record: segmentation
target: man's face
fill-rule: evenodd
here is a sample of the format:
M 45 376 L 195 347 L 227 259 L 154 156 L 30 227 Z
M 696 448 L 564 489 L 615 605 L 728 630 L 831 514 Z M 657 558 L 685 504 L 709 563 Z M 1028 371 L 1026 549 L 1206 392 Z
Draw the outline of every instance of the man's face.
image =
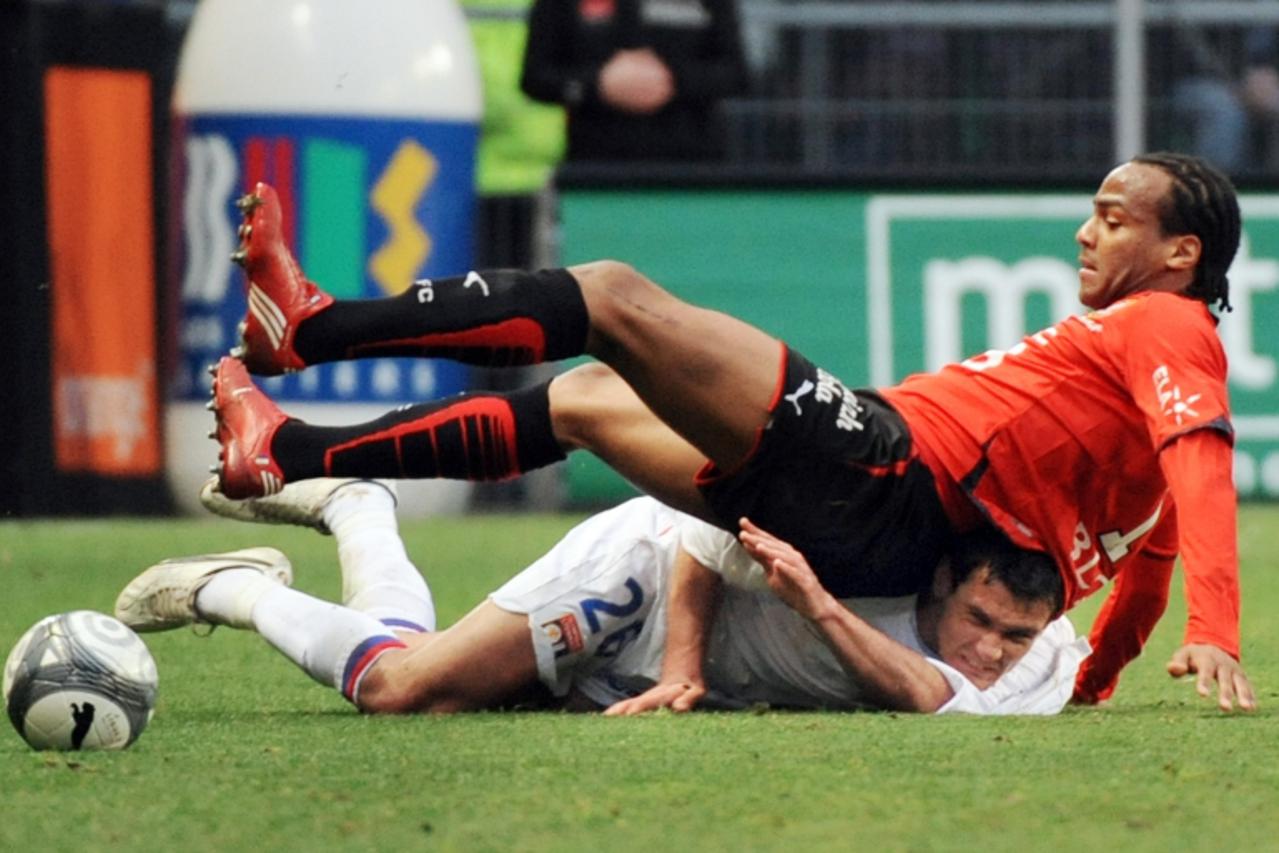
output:
M 1076 239 L 1081 248 L 1079 258 L 1080 302 L 1092 309 L 1101 309 L 1130 294 L 1143 290 L 1179 290 L 1190 284 L 1194 263 L 1187 270 L 1179 253 L 1186 250 L 1185 240 L 1194 241 L 1197 248 L 1197 238 L 1186 235 L 1163 236 L 1159 220 L 1160 203 L 1171 192 L 1171 177 L 1159 167 L 1129 162 L 1118 167 L 1108 174 L 1095 196 L 1093 213 L 1077 230 Z
M 939 571 L 937 584 L 942 596 L 934 648 L 942 660 L 960 672 L 980 689 L 987 689 L 1005 672 L 1018 662 L 1053 617 L 1051 606 L 1043 601 L 1028 603 L 1017 600 L 1003 583 L 991 576 L 989 569 L 983 567 L 971 572 L 966 580 L 947 595 L 944 590 L 950 583 L 950 573 L 945 568 Z

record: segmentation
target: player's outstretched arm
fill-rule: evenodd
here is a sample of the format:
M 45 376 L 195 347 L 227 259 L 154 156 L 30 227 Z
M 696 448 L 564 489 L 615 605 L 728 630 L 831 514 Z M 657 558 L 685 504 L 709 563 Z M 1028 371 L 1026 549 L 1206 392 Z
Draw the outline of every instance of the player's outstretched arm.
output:
M 616 716 L 633 715 L 666 708 L 676 712 L 691 711 L 706 693 L 702 667 L 707 638 L 718 604 L 722 581 L 719 575 L 703 566 L 681 548 L 672 567 L 667 609 L 667 636 L 661 675 L 658 683 L 640 695 L 614 704 L 605 710 L 605 715 Z
M 1201 696 L 1210 697 L 1213 683 L 1217 684 L 1218 705 L 1222 711 L 1232 711 L 1236 701 L 1242 710 L 1256 710 L 1256 699 L 1252 686 L 1241 664 L 1225 651 L 1209 644 L 1188 644 L 1180 648 L 1174 653 L 1167 666 L 1169 674 L 1178 678 L 1192 674 L 1196 676 L 1196 689 Z
M 1111 591 L 1094 621 L 1089 639 L 1093 652 L 1081 665 L 1074 688 L 1072 701 L 1079 704 L 1098 704 L 1109 699 L 1117 686 L 1122 669 L 1139 655 L 1166 608 L 1175 556 L 1143 552 L 1129 557 L 1124 569 L 1117 574 Z M 1175 518 L 1169 517 L 1165 523 L 1170 529 L 1163 534 L 1171 536 L 1175 548 Z
M 1214 430 L 1200 429 L 1177 438 L 1160 452 L 1160 464 L 1177 507 L 1180 551 L 1183 565 L 1188 615 L 1185 643 L 1169 660 L 1168 671 L 1174 678 L 1194 673 L 1199 694 L 1209 697 L 1214 680 L 1218 686 L 1218 706 L 1224 711 L 1232 711 L 1237 700 L 1240 709 L 1255 709 L 1255 695 L 1239 659 L 1239 599 L 1236 500 L 1231 474 L 1233 459 L 1229 440 Z
M 765 569 L 769 586 L 785 603 L 816 625 L 845 668 L 882 707 L 933 714 L 955 695 L 944 675 L 921 655 L 897 642 L 856 616 L 824 589 L 804 557 L 796 549 L 743 518 L 739 538 L 745 548 Z

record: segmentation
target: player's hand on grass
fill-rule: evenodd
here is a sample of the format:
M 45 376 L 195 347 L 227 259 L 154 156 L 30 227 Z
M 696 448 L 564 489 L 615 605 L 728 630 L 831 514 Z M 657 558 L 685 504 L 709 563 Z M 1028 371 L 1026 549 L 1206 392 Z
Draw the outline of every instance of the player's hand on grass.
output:
M 691 711 L 706 694 L 705 684 L 698 680 L 687 679 L 678 681 L 660 682 L 640 695 L 615 703 L 604 711 L 605 716 L 630 716 L 667 708 L 676 713 Z
M 792 546 L 763 530 L 746 518 L 741 518 L 739 539 L 751 557 L 764 567 L 768 586 L 782 601 L 808 619 L 816 619 L 829 597 L 803 555 Z
M 1256 710 L 1256 701 L 1254 691 L 1240 663 L 1224 650 L 1210 644 L 1189 644 L 1177 649 L 1167 665 L 1167 672 L 1177 678 L 1192 674 L 1196 675 L 1196 689 L 1201 696 L 1211 696 L 1213 682 L 1217 684 L 1218 704 L 1222 711 L 1233 711 L 1236 700 L 1242 710 Z

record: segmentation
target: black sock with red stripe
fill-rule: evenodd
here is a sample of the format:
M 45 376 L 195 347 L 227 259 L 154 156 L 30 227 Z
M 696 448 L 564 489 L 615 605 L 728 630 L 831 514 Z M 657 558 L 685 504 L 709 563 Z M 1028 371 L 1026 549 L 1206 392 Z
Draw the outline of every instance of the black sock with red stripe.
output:
M 273 440 L 272 453 L 288 481 L 320 476 L 404 479 L 440 478 L 479 481 L 505 480 L 566 458 L 552 432 L 547 382 L 510 392 L 481 392 L 400 408 L 366 424 L 344 427 L 320 427 L 293 420 L 282 425 Z
M 489 270 L 456 277 L 415 282 L 404 294 L 383 299 L 341 300 L 298 326 L 294 348 L 307 364 L 380 356 L 440 357 L 482 366 L 527 365 L 582 355 L 589 322 L 579 283 L 565 269 L 533 271 Z

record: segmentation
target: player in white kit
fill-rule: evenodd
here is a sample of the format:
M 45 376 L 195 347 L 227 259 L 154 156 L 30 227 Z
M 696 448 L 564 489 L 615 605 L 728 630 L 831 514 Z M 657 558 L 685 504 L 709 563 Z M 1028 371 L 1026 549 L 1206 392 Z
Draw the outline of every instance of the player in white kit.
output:
M 394 497 L 384 486 L 369 481 L 307 480 L 270 497 L 230 502 L 211 486 L 204 502 L 215 512 L 244 520 L 303 524 L 336 536 L 343 575 L 343 607 L 288 589 L 291 571 L 285 556 L 270 548 L 170 560 L 147 569 L 120 594 L 115 615 L 139 631 L 160 630 L 197 622 L 253 629 L 317 680 L 338 689 L 360 709 L 372 712 L 447 712 L 506 706 L 537 696 L 567 707 L 630 713 L 656 707 L 741 708 L 755 706 L 837 709 L 878 708 L 946 712 L 1048 714 L 1059 712 L 1070 697 L 1077 668 L 1089 649 L 1052 601 L 1019 599 L 983 564 L 966 571 L 942 566 L 928 596 L 838 601 L 835 629 L 809 610 L 810 595 L 830 597 L 798 557 L 786 584 L 751 558 L 733 536 L 643 497 L 587 519 L 450 629 L 436 631 L 430 590 L 407 556 L 396 530 Z M 707 599 L 717 608 L 707 635 L 690 642 L 666 607 L 670 585 L 710 576 L 707 567 L 724 575 Z M 785 546 L 757 531 L 751 550 L 766 563 Z M 671 660 L 696 658 L 692 673 L 670 694 Z M 980 546 L 961 559 L 990 564 Z

